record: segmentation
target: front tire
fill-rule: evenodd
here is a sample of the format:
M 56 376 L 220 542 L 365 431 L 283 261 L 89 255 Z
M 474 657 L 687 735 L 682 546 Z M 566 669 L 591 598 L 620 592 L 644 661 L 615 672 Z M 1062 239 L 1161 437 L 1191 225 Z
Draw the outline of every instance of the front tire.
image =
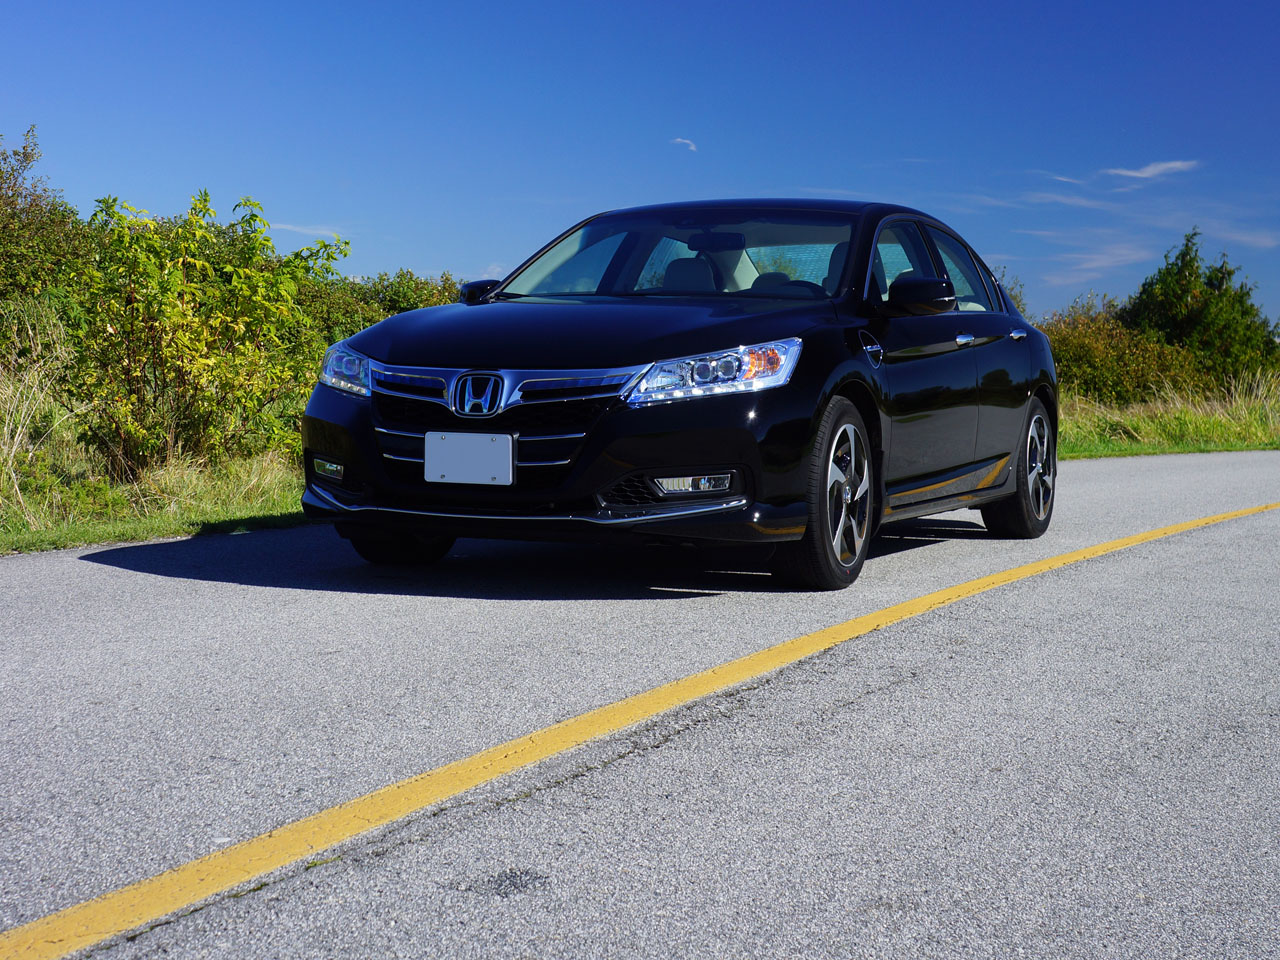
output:
M 810 458 L 807 526 L 802 540 L 781 544 L 774 557 L 774 573 L 782 579 L 802 587 L 820 590 L 833 590 L 847 588 L 859 574 L 867 556 L 873 523 L 876 483 L 867 430 L 856 407 L 845 398 L 834 398 L 824 413 Z
M 1048 530 L 1052 516 L 1057 475 L 1056 433 L 1044 404 L 1038 398 L 1033 398 L 1028 411 L 1028 417 L 1015 468 L 1017 472 L 1017 488 L 1014 495 L 980 508 L 984 523 L 991 534 L 1008 539 L 1036 539 Z
M 357 553 L 367 562 L 375 565 L 414 566 L 424 566 L 438 561 L 448 553 L 456 539 L 452 537 L 416 537 L 408 536 L 397 539 L 377 537 L 366 534 L 350 535 L 350 543 Z

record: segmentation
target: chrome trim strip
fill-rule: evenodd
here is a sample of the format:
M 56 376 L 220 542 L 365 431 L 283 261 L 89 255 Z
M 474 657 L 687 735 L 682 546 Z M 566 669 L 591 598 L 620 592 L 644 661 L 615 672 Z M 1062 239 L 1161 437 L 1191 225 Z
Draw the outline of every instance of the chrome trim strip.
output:
M 553 461 L 516 461 L 515 465 L 519 467 L 559 466 L 568 464 L 572 461 L 569 459 Z
M 450 409 L 447 400 L 438 398 L 426 397 L 419 394 L 407 393 L 393 390 L 389 390 L 374 386 L 371 392 L 390 396 L 394 396 L 421 401 L 427 403 L 432 403 Z
M 605 374 L 598 376 L 566 376 L 553 378 L 535 379 L 527 379 L 520 383 L 518 389 L 522 392 L 527 389 L 558 389 L 615 386 L 619 387 L 626 383 L 632 372 L 627 370 L 619 372 Z
M 408 457 L 391 454 L 383 452 L 382 457 L 393 460 L 405 462 L 424 463 L 424 458 L 420 457 Z
M 531 436 L 520 434 L 512 434 L 518 441 L 542 441 L 580 439 L 586 436 L 586 432 L 582 433 Z M 415 432 L 396 430 L 374 426 L 375 432 L 388 435 L 405 437 L 417 439 L 423 437 L 428 431 L 424 430 Z
M 574 402 L 586 400 L 615 398 L 620 395 L 615 391 L 585 394 L 568 397 L 555 397 L 542 399 L 532 398 L 525 398 L 521 395 L 516 397 L 506 406 L 539 404 Z
M 438 404 L 452 410 L 449 399 L 453 394 L 456 381 L 465 374 L 488 373 L 498 375 L 503 380 L 503 396 L 499 412 L 524 403 L 567 402 L 618 397 L 627 394 L 653 364 L 618 368 L 575 370 L 515 370 L 471 368 L 465 369 L 394 366 L 371 360 L 371 386 L 373 392 Z M 597 385 L 601 389 L 580 396 L 539 399 L 535 397 L 524 399 L 522 392 L 526 386 L 558 383 L 589 389 Z M 385 387 L 387 379 L 400 378 L 439 382 L 443 387 L 444 398 L 425 397 L 419 394 L 403 392 Z M 384 385 L 377 385 L 380 374 Z
M 747 505 L 749 501 L 745 498 L 681 507 L 669 507 L 643 514 L 629 514 L 607 517 L 573 514 L 549 515 L 491 515 L 465 514 L 389 507 L 349 506 L 342 504 L 317 487 L 308 484 L 305 492 L 323 501 L 321 505 L 344 513 L 371 512 L 381 512 L 464 520 L 522 521 L 527 520 L 575 521 L 603 525 L 635 524 L 650 521 L 673 519 L 738 509 Z
M 414 432 L 400 431 L 374 426 L 375 432 L 389 435 L 414 438 L 424 438 L 426 431 Z

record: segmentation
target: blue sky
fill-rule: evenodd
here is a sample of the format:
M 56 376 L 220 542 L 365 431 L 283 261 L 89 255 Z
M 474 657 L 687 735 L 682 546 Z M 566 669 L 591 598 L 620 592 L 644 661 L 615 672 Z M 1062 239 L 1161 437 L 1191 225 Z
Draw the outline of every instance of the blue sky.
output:
M 966 236 L 986 259 L 1021 277 L 1034 312 L 1057 308 L 1089 290 L 1128 295 L 1193 225 L 1202 229 L 1206 254 L 1226 252 L 1251 280 L 1269 317 L 1280 317 L 1280 12 L 1270 3 L 910 4 L 713 2 L 587 3 L 61 3 L 12 3 L 6 10 L 0 132 L 11 147 L 34 122 L 45 154 L 41 171 L 85 214 L 104 193 L 159 214 L 180 212 L 196 189 L 207 188 L 224 216 L 245 193 L 262 202 L 282 249 L 337 232 L 353 244 L 344 271 L 358 275 L 404 267 L 471 278 L 504 273 L 562 229 L 592 212 L 642 203 L 730 196 L 826 196 L 899 201 L 938 215 Z

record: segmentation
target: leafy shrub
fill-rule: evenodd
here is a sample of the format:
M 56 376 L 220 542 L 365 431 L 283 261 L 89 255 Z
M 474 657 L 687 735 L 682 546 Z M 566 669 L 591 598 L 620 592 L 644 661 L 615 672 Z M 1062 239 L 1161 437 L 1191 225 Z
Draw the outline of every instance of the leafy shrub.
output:
M 1184 348 L 1194 353 L 1207 371 L 1220 383 L 1280 363 L 1280 349 L 1275 338 L 1279 332 L 1252 301 L 1252 285 L 1234 282 L 1239 269 L 1229 264 L 1225 253 L 1218 263 L 1205 263 L 1199 248 L 1199 233 L 1195 229 L 1186 235 L 1181 249 L 1166 253 L 1163 266 L 1144 281 L 1139 291 L 1115 312 L 1117 320 L 1128 328 Z
M 34 177 L 30 171 L 41 156 L 33 125 L 25 134 L 22 147 L 4 150 L 0 134 L 0 301 L 37 293 L 50 288 L 75 282 L 91 251 L 90 238 L 75 209 L 63 200 L 59 192 L 49 188 L 44 178 Z
M 260 206 L 246 197 L 236 206 L 240 218 L 220 226 L 206 192 L 199 193 L 184 218 L 155 220 L 111 197 L 101 200 L 90 222 L 98 249 L 97 261 L 87 272 L 86 312 L 73 333 L 76 360 L 65 383 L 67 397 L 82 410 L 80 421 L 87 439 L 103 453 L 117 476 L 131 478 L 142 468 L 180 451 L 210 459 L 289 443 L 296 426 L 292 421 L 312 380 L 316 359 L 315 334 L 293 301 L 300 281 L 330 275 L 334 261 L 346 252 L 345 244 L 319 243 L 282 258 L 275 253 Z
M 459 294 L 459 283 L 446 271 L 437 278 L 420 277 L 405 269 L 400 269 L 393 275 L 383 272 L 374 277 L 355 282 L 361 289 L 357 295 L 385 311 L 384 317 L 410 310 L 456 302 Z
M 389 316 L 415 309 L 455 302 L 458 297 L 459 283 L 446 271 L 436 278 L 418 276 L 405 268 L 393 274 L 381 273 L 371 278 L 324 277 L 301 283 L 298 290 L 297 303 L 325 345 L 331 344 Z
M 1211 383 L 1199 359 L 1186 349 L 1161 342 L 1154 337 L 1123 326 L 1116 317 L 1117 306 L 1112 299 L 1090 295 L 1074 303 L 1064 311 L 1052 313 L 1041 326 L 1050 339 L 1060 382 L 1064 388 L 1105 403 L 1124 404 L 1145 400 L 1167 389 L 1194 393 L 1206 390 Z

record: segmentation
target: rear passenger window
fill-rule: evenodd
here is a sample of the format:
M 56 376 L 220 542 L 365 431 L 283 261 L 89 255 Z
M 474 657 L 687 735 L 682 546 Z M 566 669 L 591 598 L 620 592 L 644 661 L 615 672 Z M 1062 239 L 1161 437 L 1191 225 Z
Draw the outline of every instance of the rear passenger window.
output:
M 927 227 L 941 257 L 944 267 L 955 289 L 958 311 L 991 311 L 992 307 L 986 288 L 974 260 L 965 247 L 953 237 L 931 227 Z
M 897 221 L 883 227 L 877 238 L 868 285 L 868 296 L 886 303 L 892 282 L 903 277 L 927 278 L 935 277 L 935 270 L 917 225 L 910 221 Z

